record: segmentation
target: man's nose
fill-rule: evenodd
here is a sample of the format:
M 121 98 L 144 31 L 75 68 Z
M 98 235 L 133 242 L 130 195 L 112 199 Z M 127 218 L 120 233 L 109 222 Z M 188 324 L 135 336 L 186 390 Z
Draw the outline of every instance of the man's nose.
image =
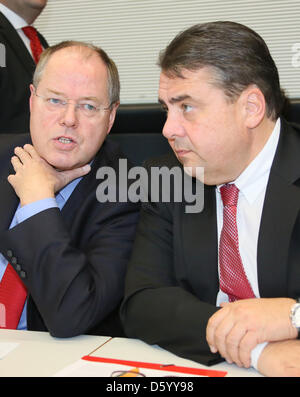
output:
M 63 110 L 60 123 L 68 127 L 73 127 L 77 126 L 78 122 L 78 110 L 76 104 L 72 103 L 66 103 Z
M 169 140 L 174 138 L 178 136 L 183 136 L 184 134 L 184 129 L 178 117 L 176 117 L 176 114 L 170 112 L 167 114 L 167 118 L 162 131 L 163 135 Z

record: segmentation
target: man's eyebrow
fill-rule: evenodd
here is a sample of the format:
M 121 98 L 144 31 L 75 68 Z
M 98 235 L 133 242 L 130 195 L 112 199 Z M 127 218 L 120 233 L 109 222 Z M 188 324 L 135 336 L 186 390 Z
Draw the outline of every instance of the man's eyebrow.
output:
M 187 99 L 191 99 L 191 96 L 186 94 L 187 95 L 179 95 L 181 96 L 171 98 L 170 101 L 171 104 L 177 103 L 183 101 Z
M 48 89 L 48 92 L 56 95 L 65 97 L 67 96 L 63 93 L 56 91 L 57 90 Z M 98 101 L 98 98 L 93 96 L 85 96 L 87 97 L 82 97 L 78 100 L 85 100 Z
M 52 94 L 63 96 L 64 96 L 64 94 L 60 92 L 50 89 L 47 89 L 48 92 Z
M 172 104 L 177 103 L 183 101 L 187 99 L 191 99 L 191 96 L 186 94 L 187 95 L 179 95 L 181 96 L 171 98 L 169 102 Z M 161 105 L 165 105 L 165 102 L 161 99 L 159 97 L 158 101 Z
M 99 103 L 99 99 L 96 97 L 90 96 L 92 97 L 83 97 L 79 98 L 79 101 L 84 101 L 82 100 L 87 101 L 92 101 L 98 103 Z

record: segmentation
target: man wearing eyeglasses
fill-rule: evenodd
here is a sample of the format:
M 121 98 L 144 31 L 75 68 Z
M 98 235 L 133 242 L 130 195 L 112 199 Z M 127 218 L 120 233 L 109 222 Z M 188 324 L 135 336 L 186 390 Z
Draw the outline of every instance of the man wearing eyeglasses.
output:
M 0 253 L 0 303 L 5 306 L 5 328 L 11 328 L 48 331 L 55 337 L 68 337 L 85 333 L 118 336 L 122 335 L 118 314 L 118 306 L 122 297 L 124 274 L 134 235 L 139 209 L 137 204 L 97 201 L 96 192 L 99 181 L 96 177 L 97 170 L 102 167 L 110 167 L 118 172 L 119 159 L 122 155 L 114 143 L 104 141 L 113 124 L 119 101 L 119 78 L 116 66 L 103 50 L 88 44 L 77 42 L 63 42 L 44 51 L 37 66 L 31 87 L 30 108 L 30 135 L 2 135 L 0 143 L 1 180 L 0 185 Z

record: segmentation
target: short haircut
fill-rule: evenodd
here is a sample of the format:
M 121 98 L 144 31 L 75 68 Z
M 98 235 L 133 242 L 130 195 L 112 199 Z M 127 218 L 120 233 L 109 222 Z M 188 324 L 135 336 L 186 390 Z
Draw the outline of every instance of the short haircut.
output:
M 120 87 L 119 74 L 116 66 L 112 59 L 110 59 L 106 52 L 102 49 L 89 43 L 77 41 L 64 41 L 60 43 L 47 48 L 46 50 L 42 52 L 40 59 L 36 67 L 33 78 L 33 85 L 37 87 L 42 78 L 43 72 L 49 60 L 53 54 L 62 49 L 74 47 L 82 48 L 86 48 L 91 50 L 91 54 L 96 53 L 107 67 L 108 75 L 108 95 L 110 102 L 110 106 L 114 104 L 119 102 L 120 98 Z
M 195 71 L 204 67 L 210 67 L 215 73 L 215 85 L 221 88 L 231 101 L 236 100 L 243 90 L 252 84 L 256 85 L 264 95 L 266 103 L 266 115 L 274 120 L 280 115 L 285 99 L 284 94 L 280 87 L 278 71 L 274 61 L 265 42 L 256 32 L 245 26 L 237 23 L 226 21 L 218 21 L 209 23 L 195 25 L 177 35 L 160 55 L 158 63 L 164 73 L 170 76 L 183 77 L 182 70 Z

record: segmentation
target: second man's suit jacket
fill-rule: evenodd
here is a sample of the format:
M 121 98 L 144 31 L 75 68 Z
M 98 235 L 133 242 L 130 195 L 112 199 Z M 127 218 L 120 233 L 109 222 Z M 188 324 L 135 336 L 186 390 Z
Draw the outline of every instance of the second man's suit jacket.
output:
M 29 86 L 32 82 L 33 74 L 36 66 L 34 61 L 18 33 L 4 15 L 0 11 L 0 41 L 5 47 L 5 67 L 0 67 L 0 95 L 1 99 L 0 114 L 0 133 L 22 133 L 29 130 L 29 103 L 30 91 Z M 39 34 L 40 41 L 43 47 L 47 49 L 48 45 L 44 37 Z M 1 56 L 3 56 L 3 49 L 1 49 Z
M 211 354 L 206 341 L 206 328 L 208 320 L 217 309 L 216 300 L 219 289 L 218 264 L 218 247 L 215 186 L 204 186 L 204 210 L 198 213 L 185 213 L 186 202 L 154 203 L 145 203 L 142 210 L 135 243 L 126 278 L 125 299 L 121 308 L 121 315 L 126 333 L 129 337 L 140 338 L 150 344 L 157 344 L 181 356 L 209 365 L 216 363 L 220 360 L 219 354 Z M 300 127 L 292 127 L 282 119 L 280 139 L 270 173 L 264 203 L 259 234 L 257 260 L 258 281 L 260 296 L 265 298 L 280 297 L 300 297 Z M 148 162 L 148 168 L 166 166 L 170 168 L 179 164 L 173 155 Z
M 51 335 L 59 337 L 69 337 L 85 333 L 122 337 L 123 333 L 119 319 L 118 307 L 123 296 L 126 267 L 130 255 L 139 213 L 139 205 L 125 202 L 101 202 L 97 200 L 96 191 L 101 181 L 96 178 L 97 170 L 102 167 L 110 167 L 118 176 L 119 159 L 122 155 L 116 143 L 106 141 L 102 146 L 94 159 L 90 173 L 82 178 L 61 211 L 57 208 L 50 208 L 39 213 L 10 229 L 10 224 L 20 201 L 6 178 L 13 172 L 10 162 L 14 147 L 23 145 L 29 141 L 29 135 L 17 134 L 0 135 L 0 251 L 12 265 L 28 289 L 27 322 L 28 330 L 49 331 Z M 118 193 L 118 185 L 112 186 Z

